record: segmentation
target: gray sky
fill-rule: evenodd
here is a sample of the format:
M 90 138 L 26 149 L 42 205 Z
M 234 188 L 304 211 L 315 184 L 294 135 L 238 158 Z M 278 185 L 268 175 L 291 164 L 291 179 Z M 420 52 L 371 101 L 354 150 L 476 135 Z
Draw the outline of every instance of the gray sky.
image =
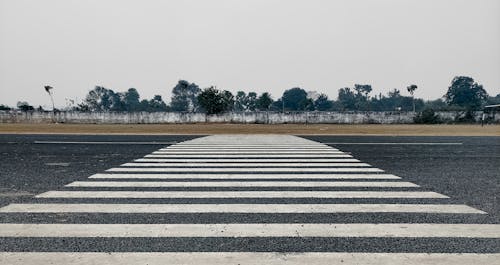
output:
M 270 91 L 275 99 L 281 96 L 283 90 L 296 86 L 325 93 L 336 99 L 338 89 L 358 83 L 372 84 L 375 94 L 397 88 L 405 91 L 407 85 L 414 83 L 420 86 L 415 95 L 428 99 L 442 97 L 455 75 L 469 75 L 483 85 L 490 95 L 500 94 L 500 0 L 230 0 L 81 0 L 0 0 L 0 104 L 15 105 L 18 100 L 25 100 L 34 105 L 50 106 L 49 99 L 43 90 L 45 83 L 54 86 L 56 105 L 63 106 L 66 98 L 81 99 L 97 84 L 122 92 L 131 87 L 137 88 L 143 98 L 159 94 L 169 100 L 171 89 L 180 78 L 206 87 L 212 85 L 235 92 L 237 90 Z

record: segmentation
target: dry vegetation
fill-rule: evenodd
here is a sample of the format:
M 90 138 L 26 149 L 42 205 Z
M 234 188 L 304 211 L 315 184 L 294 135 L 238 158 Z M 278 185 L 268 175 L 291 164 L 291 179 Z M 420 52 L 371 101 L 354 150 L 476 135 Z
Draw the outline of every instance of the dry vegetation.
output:
M 479 125 L 386 125 L 372 124 L 352 125 L 330 124 L 278 124 L 274 125 L 260 124 L 221 124 L 214 123 L 210 124 L 0 124 L 0 133 L 7 134 L 11 133 L 14 134 L 164 134 L 169 135 L 176 134 L 180 135 L 185 134 L 287 134 L 303 135 L 312 134 L 337 135 L 413 135 L 446 136 L 500 136 L 500 125 L 489 125 L 482 127 Z

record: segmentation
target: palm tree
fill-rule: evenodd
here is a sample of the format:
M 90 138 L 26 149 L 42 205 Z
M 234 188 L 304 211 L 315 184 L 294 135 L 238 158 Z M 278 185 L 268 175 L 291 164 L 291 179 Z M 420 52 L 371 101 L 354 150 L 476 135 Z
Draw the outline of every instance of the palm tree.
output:
M 414 113 L 415 111 L 415 106 L 414 95 L 414 91 L 418 88 L 417 85 L 411 84 L 413 85 L 411 85 L 407 87 L 407 91 L 409 92 L 412 97 L 413 111 Z
M 51 90 L 54 88 L 52 87 L 47 85 L 43 87 L 45 88 L 45 90 L 49 95 L 50 96 L 53 108 L 54 113 L 55 111 L 55 106 Z

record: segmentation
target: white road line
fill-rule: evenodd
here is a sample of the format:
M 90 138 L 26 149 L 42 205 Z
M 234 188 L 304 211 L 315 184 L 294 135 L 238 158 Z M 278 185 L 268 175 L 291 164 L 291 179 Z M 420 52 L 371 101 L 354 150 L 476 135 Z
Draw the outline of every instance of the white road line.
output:
M 293 150 L 316 151 L 338 150 L 332 147 L 327 145 L 323 146 L 310 147 L 306 147 L 288 146 L 290 147 L 282 146 L 268 146 L 270 145 L 264 146 L 213 146 L 209 147 L 201 146 L 182 146 L 175 144 L 177 145 L 171 145 L 161 149 L 162 150 L 220 150 Z
M 136 141 L 87 141 L 34 141 L 35 144 L 89 144 L 96 145 L 100 144 L 109 145 L 166 145 L 175 144 L 178 142 L 160 142 L 150 141 L 146 142 Z
M 194 144 L 196 143 L 182 142 L 178 143 L 174 146 L 187 147 L 213 147 L 226 146 L 233 147 L 231 146 L 244 147 L 291 147 L 289 148 L 298 147 L 323 147 L 328 146 L 328 145 L 318 142 L 313 142 L 306 144 L 293 143 L 285 144 L 272 143 L 268 143 L 262 144 L 264 143 L 246 144 L 240 144 L 236 141 L 232 143 L 224 142 L 226 143 L 200 143 Z
M 265 223 L 251 224 L 253 223 L 231 224 L 30 224 L 10 224 L 0 223 L 0 237 L 136 237 L 270 237 L 393 237 L 430 238 L 443 237 L 448 238 L 452 237 L 469 238 L 500 238 L 500 224 L 425 224 L 403 223 L 378 224 L 362 223 L 337 223 L 330 224 L 298 223 Z
M 34 197 L 39 198 L 449 198 L 449 197 L 435 192 L 407 191 L 49 191 L 38 195 Z
M 263 158 L 241 159 L 179 159 L 143 158 L 133 160 L 136 162 L 157 162 L 170 163 L 174 162 L 181 163 L 222 163 L 226 162 L 241 163 L 243 162 L 248 163 L 260 163 L 264 164 L 271 163 L 325 163 L 348 162 L 361 162 L 357 159 L 347 158 L 334 159 L 336 158 L 324 159 L 313 158 L 309 159 L 273 159 Z
M 214 179 L 218 180 L 231 179 L 289 179 L 293 180 L 298 179 L 401 179 L 400 177 L 390 174 L 335 174 L 337 173 L 329 174 L 132 174 L 114 174 L 98 173 L 100 174 L 95 174 L 89 177 L 91 179 Z
M 417 185 L 409 182 L 387 181 L 368 182 L 366 181 L 230 181 L 190 182 L 156 181 L 104 181 L 75 181 L 65 186 L 69 187 L 420 187 Z
M 299 167 L 317 167 L 321 166 L 326 167 L 330 166 L 333 167 L 370 167 L 370 164 L 355 162 L 357 163 L 342 163 L 338 162 L 324 163 L 263 163 L 259 162 L 255 163 L 250 162 L 248 163 L 222 163 L 218 164 L 210 163 L 195 163 L 197 164 L 189 163 L 125 163 L 120 166 L 127 167 L 191 167 L 230 167 L 257 167 L 261 168 L 266 167 L 292 167 L 290 168 Z
M 253 172 L 316 172 L 325 172 L 323 173 L 333 172 L 383 172 L 383 170 L 376 168 L 350 168 L 346 167 L 344 168 L 112 168 L 105 171 L 110 172 L 246 172 L 244 173 Z
M 7 213 L 423 213 L 428 214 L 432 213 L 439 214 L 485 214 L 487 213 L 465 205 L 453 204 L 63 204 L 59 203 L 47 204 L 38 204 L 11 204 L 0 209 L 0 212 Z
M 451 142 L 447 143 L 441 142 L 327 142 L 322 144 L 342 145 L 461 145 L 464 143 L 458 142 Z
M 201 155 L 208 154 L 206 155 L 213 154 L 224 154 L 228 155 L 237 154 L 265 154 L 263 155 L 272 154 L 344 154 L 343 152 L 334 150 L 328 151 L 268 151 L 264 150 L 254 151 L 248 151 L 244 150 L 238 151 L 222 151 L 224 150 L 219 151 L 215 150 L 216 151 L 210 151 L 201 150 L 197 151 L 156 151 L 151 154 L 203 154 Z
M 496 253 L 481 254 L 471 253 L 368 253 L 320 252 L 219 252 L 101 252 L 0 252 L 0 263 L 12 265 L 77 265 L 92 264 L 115 265 L 201 265 L 264 265 L 335 265 L 339 264 L 348 265 L 360 264 L 379 265 L 397 264 L 414 265 L 471 265 L 489 265 L 496 264 L 500 258 L 500 254 Z
M 147 158 L 171 158 L 175 157 L 184 158 L 198 157 L 207 158 L 299 158 L 297 157 L 304 158 L 344 158 L 342 157 L 348 158 L 352 158 L 352 156 L 347 154 L 297 154 L 291 153 L 289 154 L 239 154 L 228 155 L 226 154 L 206 154 L 208 155 L 200 154 L 152 154 L 144 156 Z

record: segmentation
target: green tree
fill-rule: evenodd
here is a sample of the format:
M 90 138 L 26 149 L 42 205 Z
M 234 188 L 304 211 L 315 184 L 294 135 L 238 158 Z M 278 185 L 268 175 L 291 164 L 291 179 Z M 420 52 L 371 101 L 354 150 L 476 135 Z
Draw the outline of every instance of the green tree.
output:
M 198 110 L 199 106 L 197 99 L 197 97 L 200 93 L 200 88 L 194 83 L 190 83 L 184 80 L 180 80 L 176 86 L 172 89 L 171 106 L 172 111 L 185 111 L 194 112 Z
M 445 101 L 448 105 L 453 106 L 459 106 L 464 108 L 469 111 L 475 110 L 481 107 L 482 104 L 485 103 L 488 98 L 488 94 L 483 88 L 483 86 L 475 82 L 473 78 L 465 76 L 457 76 L 452 80 L 451 85 L 448 89 L 447 93 L 444 95 Z
M 234 98 L 232 94 L 228 91 L 220 91 L 213 87 L 209 87 L 204 89 L 198 96 L 197 99 L 201 107 L 209 114 L 217 114 L 222 112 L 232 110 L 234 103 Z
M 120 111 L 124 110 L 122 106 L 122 102 L 120 94 L 115 93 L 113 90 L 105 88 L 101 86 L 96 86 L 93 90 L 89 91 L 83 103 L 80 107 L 89 111 Z
M 444 99 L 438 98 L 440 99 L 430 100 L 425 102 L 424 105 L 424 109 L 432 109 L 438 111 L 446 110 L 448 106 L 447 105 L 443 100 Z
M 0 104 L 0 111 L 7 111 L 12 109 L 6 105 Z
M 314 101 L 314 106 L 315 110 L 323 111 L 330 110 L 333 106 L 333 101 L 329 100 L 328 96 L 325 94 L 320 94 L 318 98 Z
M 247 96 L 247 103 L 246 110 L 250 111 L 254 111 L 256 110 L 257 102 L 257 93 L 253 92 L 249 92 Z
M 284 107 L 286 110 L 301 111 L 305 110 L 309 110 L 313 108 L 313 103 L 311 99 L 307 98 L 307 92 L 303 89 L 297 87 L 284 91 L 282 98 L 282 103 L 284 103 Z
M 141 107 L 140 104 L 140 96 L 138 92 L 135 88 L 129 88 L 127 92 L 126 91 L 123 97 L 123 105 L 125 106 L 125 110 L 133 112 L 134 111 L 139 111 Z
M 273 100 L 271 96 L 268 92 L 264 92 L 257 98 L 256 103 L 256 108 L 262 111 L 266 111 L 269 110 L 274 101 Z
M 166 103 L 163 100 L 161 96 L 162 95 L 155 95 L 149 102 L 149 106 L 148 111 L 155 112 L 157 112 L 168 111 L 168 107 Z
M 256 107 L 257 95 L 255 92 L 250 92 L 247 94 L 243 91 L 238 91 L 234 99 L 235 103 L 234 104 L 234 110 L 237 111 L 255 111 Z
M 244 111 L 247 109 L 248 99 L 248 98 L 245 92 L 243 91 L 238 91 L 236 94 L 235 99 L 234 110 L 237 111 Z
M 414 95 L 414 91 L 418 88 L 417 85 L 412 84 L 412 85 L 409 86 L 408 85 L 407 90 L 410 94 L 412 98 L 413 110 L 413 112 L 415 112 L 415 108 Z
M 370 106 L 369 101 L 369 94 L 372 90 L 372 89 L 371 85 L 365 85 L 355 84 L 354 90 L 356 91 L 356 101 L 355 106 L 356 104 L 356 110 L 369 110 Z
M 34 111 L 34 107 L 27 102 L 25 101 L 20 101 L 22 102 L 17 102 L 17 108 L 21 110 L 22 111 Z
M 342 110 L 356 110 L 356 96 L 354 92 L 348 87 L 344 88 L 340 88 L 338 95 L 338 100 L 342 106 Z
M 500 104 L 500 94 L 498 94 L 494 97 L 489 97 L 487 101 L 487 104 L 490 105 L 495 105 Z
M 414 99 L 411 97 L 406 96 L 402 96 L 400 90 L 394 89 L 388 92 L 387 96 L 383 96 L 381 93 L 377 98 L 377 96 L 370 98 L 369 102 L 370 110 L 377 111 L 395 111 L 393 110 L 411 111 L 413 108 L 413 103 L 415 106 L 415 108 L 419 110 L 423 108 L 424 103 L 422 99 Z

